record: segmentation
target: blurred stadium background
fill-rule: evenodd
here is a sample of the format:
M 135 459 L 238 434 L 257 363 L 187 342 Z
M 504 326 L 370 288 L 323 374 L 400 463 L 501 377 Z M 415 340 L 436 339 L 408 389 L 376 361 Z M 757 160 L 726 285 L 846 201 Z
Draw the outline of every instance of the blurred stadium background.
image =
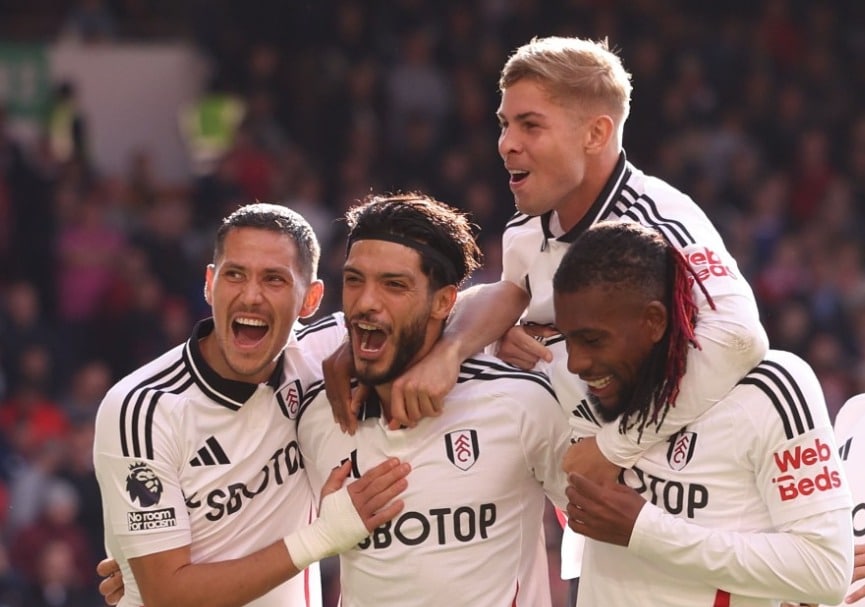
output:
M 322 276 L 331 286 L 322 311 L 337 310 L 343 231 L 338 219 L 345 207 L 372 191 L 424 190 L 473 214 L 487 259 L 478 283 L 498 278 L 501 229 L 514 208 L 496 146 L 497 74 L 509 52 L 535 35 L 607 36 L 633 75 L 635 90 L 624 142 L 630 160 L 690 193 L 716 223 L 755 290 L 773 346 L 798 352 L 817 369 L 832 413 L 865 383 L 865 2 L 778 0 L 698 3 L 681 0 L 473 0 L 246 0 L 0 0 L 0 607 L 96 607 L 94 566 L 102 554 L 100 503 L 90 461 L 93 414 L 108 384 L 186 337 L 192 322 L 208 313 L 200 290 L 216 221 L 237 205 L 255 200 L 282 202 L 307 215 L 323 242 Z M 556 566 L 556 528 L 550 521 L 551 562 Z M 553 584 L 557 602 L 562 603 L 562 584 Z

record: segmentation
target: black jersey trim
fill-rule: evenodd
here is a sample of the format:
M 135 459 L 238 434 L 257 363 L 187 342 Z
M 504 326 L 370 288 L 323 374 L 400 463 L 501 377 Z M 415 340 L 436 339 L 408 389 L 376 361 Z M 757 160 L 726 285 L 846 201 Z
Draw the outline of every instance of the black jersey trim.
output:
M 525 224 L 529 222 L 534 217 L 520 212 L 517 212 L 507 221 L 504 230 L 506 231 L 511 228 L 517 227 Z
M 629 206 L 624 215 L 638 222 L 658 230 L 663 233 L 667 240 L 681 249 L 696 242 L 684 224 L 680 221 L 663 216 L 658 209 L 656 202 L 645 194 L 639 195 L 630 187 L 625 187 L 626 191 L 634 198 L 633 204 Z
M 302 396 L 300 402 L 297 418 L 298 423 L 305 412 L 318 395 L 322 393 L 325 389 L 324 380 L 316 380 L 307 386 L 306 390 Z
M 461 366 L 457 383 L 463 383 L 474 380 L 486 381 L 506 378 L 528 380 L 536 383 L 542 387 L 552 396 L 557 399 L 550 380 L 545 374 L 533 371 L 526 371 L 503 362 L 498 363 L 493 361 L 469 358 Z
M 339 325 L 333 313 L 318 320 L 295 331 L 296 338 L 299 341 L 311 334 L 325 330 Z
M 152 460 L 154 456 L 153 448 L 152 425 L 156 407 L 161 397 L 165 393 L 180 394 L 186 391 L 194 382 L 182 358 L 180 358 L 167 368 L 145 379 L 127 393 L 122 402 L 120 416 L 121 451 L 125 457 L 141 457 Z
M 797 381 L 784 367 L 773 361 L 763 361 L 748 374 L 740 383 L 757 386 L 769 399 L 781 419 L 787 439 L 791 439 L 814 429 L 814 423 L 808 403 Z

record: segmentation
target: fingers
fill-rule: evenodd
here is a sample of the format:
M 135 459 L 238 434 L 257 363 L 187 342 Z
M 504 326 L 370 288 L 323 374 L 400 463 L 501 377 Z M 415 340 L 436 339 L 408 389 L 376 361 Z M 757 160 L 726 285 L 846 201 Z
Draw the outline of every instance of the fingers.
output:
M 443 408 L 443 397 L 433 383 L 426 383 L 414 378 L 415 372 L 410 372 L 394 382 L 391 391 L 391 419 L 388 426 L 392 429 L 397 429 L 402 426 L 407 427 L 415 427 L 421 419 L 439 416 Z
M 395 516 L 404 508 L 404 501 L 394 499 L 407 488 L 408 484 L 406 477 L 410 470 L 410 465 L 406 463 L 400 463 L 396 458 L 391 458 L 367 472 L 358 480 L 349 485 L 348 490 L 355 507 L 370 532 Z
M 524 326 L 516 326 L 509 330 L 499 342 L 497 356 L 506 362 L 527 370 L 532 369 L 541 358 L 548 362 L 552 360 L 552 352 L 536 339 L 533 335 L 529 334 Z
M 120 570 L 116 570 L 100 581 L 98 589 L 104 600 L 107 605 L 114 605 L 118 604 L 124 593 L 124 586 L 122 576 L 118 574 Z
M 322 497 L 338 490 L 342 487 L 351 470 L 351 460 L 347 460 L 339 466 L 333 469 L 322 487 L 321 493 Z
M 97 574 L 101 577 L 106 577 L 119 572 L 119 566 L 116 560 L 108 557 L 98 563 L 96 569 Z
M 364 384 L 359 384 L 352 393 L 351 400 L 349 407 L 349 415 L 344 426 L 340 426 L 342 430 L 353 436 L 357 430 L 358 418 L 358 413 L 369 395 L 371 388 Z

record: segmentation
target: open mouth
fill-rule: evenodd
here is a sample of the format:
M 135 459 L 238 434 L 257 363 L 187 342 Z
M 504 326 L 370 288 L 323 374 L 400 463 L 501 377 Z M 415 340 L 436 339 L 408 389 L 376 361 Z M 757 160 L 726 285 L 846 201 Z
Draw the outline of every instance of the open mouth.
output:
M 259 343 L 265 336 L 269 329 L 269 325 L 265 322 L 259 319 L 244 317 L 238 317 L 232 323 L 232 329 L 235 339 L 240 346 L 253 346 Z
M 358 322 L 354 325 L 357 337 L 357 344 L 360 352 L 366 354 L 372 354 L 380 352 L 384 345 L 387 339 L 387 334 L 382 329 L 375 325 L 368 323 Z
M 524 181 L 528 177 L 529 173 L 528 171 L 523 171 L 517 170 L 510 172 L 510 181 L 512 185 L 518 184 Z

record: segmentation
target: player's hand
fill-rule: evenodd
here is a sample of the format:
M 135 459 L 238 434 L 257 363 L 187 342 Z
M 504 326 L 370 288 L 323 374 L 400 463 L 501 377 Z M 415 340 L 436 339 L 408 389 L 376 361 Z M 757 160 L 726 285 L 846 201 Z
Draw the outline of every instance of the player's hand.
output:
M 402 463 L 396 458 L 389 458 L 365 473 L 357 480 L 348 485 L 347 490 L 355 509 L 369 532 L 392 519 L 404 509 L 404 501 L 395 498 L 407 488 L 408 484 L 406 478 L 411 468 L 408 463 Z M 332 471 L 322 489 L 322 497 L 341 489 L 351 470 L 351 462 L 347 461 Z
M 854 582 L 865 579 L 865 543 L 855 544 L 854 551 L 854 570 L 852 580 Z M 862 584 L 845 598 L 845 603 L 852 603 L 865 597 L 865 584 Z
M 426 356 L 409 368 L 393 382 L 391 389 L 391 418 L 388 425 L 392 429 L 397 429 L 402 426 L 413 427 L 423 418 L 435 417 L 441 414 L 445 397 L 457 383 L 461 362 L 453 349 L 449 348 L 439 341 Z
M 639 513 L 647 502 L 633 489 L 619 484 L 598 484 L 579 474 L 570 474 L 566 494 L 568 498 L 567 514 L 569 527 L 576 532 L 596 540 L 621 546 L 627 546 Z
M 563 468 L 565 472 L 579 474 L 596 483 L 616 483 L 622 469 L 610 462 L 605 458 L 599 448 L 595 437 L 587 437 L 570 446 L 563 459 Z
M 539 360 L 552 361 L 553 356 L 551 351 L 541 343 L 540 339 L 557 335 L 558 331 L 548 326 L 531 324 L 532 325 L 517 325 L 508 330 L 498 343 L 496 355 L 503 360 L 508 363 L 526 370 L 533 369 Z
M 117 605 L 124 594 L 124 584 L 122 574 L 116 561 L 111 558 L 105 558 L 97 564 L 96 571 L 98 576 L 103 578 L 99 584 L 98 589 L 104 600 L 107 605 Z
M 322 368 L 327 398 L 331 405 L 334 421 L 339 424 L 342 431 L 354 436 L 357 426 L 357 412 L 367 396 L 369 388 L 363 384 L 351 390 L 351 381 L 355 371 L 350 343 L 346 340 L 329 356 L 322 361 Z

